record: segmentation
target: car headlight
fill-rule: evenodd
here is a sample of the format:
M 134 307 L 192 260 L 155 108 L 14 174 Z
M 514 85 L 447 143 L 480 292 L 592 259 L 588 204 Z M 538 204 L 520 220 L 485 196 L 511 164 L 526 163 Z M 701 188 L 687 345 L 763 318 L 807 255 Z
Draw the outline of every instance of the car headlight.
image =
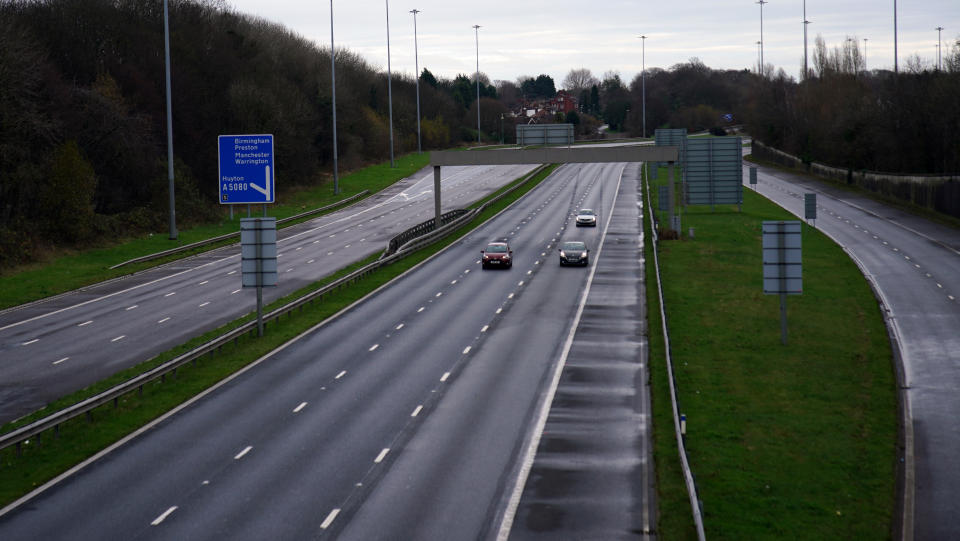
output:
M 503 260 L 509 260 L 511 259 L 510 255 L 504 255 L 503 258 Z
M 560 253 L 560 257 L 564 257 L 565 258 L 566 256 L 565 252 L 561 250 Z

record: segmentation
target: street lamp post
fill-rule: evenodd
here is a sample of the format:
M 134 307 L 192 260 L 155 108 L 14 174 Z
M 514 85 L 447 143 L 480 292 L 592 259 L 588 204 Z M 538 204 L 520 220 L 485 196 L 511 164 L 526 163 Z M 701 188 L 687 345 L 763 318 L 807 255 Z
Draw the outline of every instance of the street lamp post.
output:
M 501 133 L 500 144 L 503 145 L 504 143 L 504 131 L 503 127 L 504 113 L 500 113 L 500 123 Z
M 770 2 L 766 0 L 758 0 L 756 3 L 760 5 L 760 67 L 760 71 L 761 77 L 763 74 L 763 67 L 764 63 L 763 52 L 763 5 Z
M 331 16 L 330 20 L 331 38 L 331 78 L 332 100 L 333 147 L 333 166 L 334 188 L 334 195 L 340 194 L 338 182 L 338 161 L 337 138 L 336 101 L 335 68 L 335 51 L 334 38 L 333 15 L 333 0 L 330 0 L 330 6 Z
M 806 80 L 808 76 L 808 46 L 807 27 L 811 22 L 807 20 L 806 13 L 806 4 L 805 0 L 804 0 L 803 7 L 803 18 L 804 40 L 804 54 L 803 73 L 802 80 Z
M 864 50 L 863 59 L 864 67 L 864 71 L 867 71 L 867 42 L 869 38 L 863 38 L 864 44 Z
M 388 70 L 388 105 L 389 123 L 390 161 L 390 167 L 395 168 L 394 155 L 393 130 L 392 105 L 392 79 L 391 70 L 390 47 L 389 20 L 389 0 L 385 0 L 386 10 L 387 36 Z
M 168 181 L 169 203 L 169 240 L 176 240 L 178 236 L 176 225 L 173 156 L 172 111 L 170 61 L 169 27 L 168 4 L 167 0 L 164 0 L 164 27 L 165 49 L 165 76 L 166 98 L 167 133 L 168 159 Z
M 897 5 L 896 0 L 894 0 L 893 4 L 894 10 L 894 68 L 895 73 L 898 73 L 898 50 L 897 27 Z
M 474 25 L 475 32 L 476 52 L 476 76 L 477 98 L 477 116 L 478 138 L 478 143 L 482 142 L 481 141 L 480 110 L 480 92 L 479 87 L 480 83 L 479 76 L 479 57 L 478 34 L 478 29 L 482 26 L 478 25 Z
M 421 133 L 420 95 L 419 88 L 419 71 L 418 64 L 417 41 L 417 33 L 416 16 L 421 10 L 414 9 L 410 11 L 414 16 L 415 55 L 415 67 L 416 89 L 417 122 L 418 146 L 418 153 L 422 154 Z
M 640 38 L 642 41 L 642 137 L 646 138 L 646 123 L 645 100 L 645 40 L 647 36 L 641 34 Z
M 942 68 L 941 39 L 941 33 L 944 28 L 942 26 L 938 26 L 936 29 L 938 32 L 938 43 L 937 48 L 938 54 L 937 65 L 937 69 L 939 72 Z

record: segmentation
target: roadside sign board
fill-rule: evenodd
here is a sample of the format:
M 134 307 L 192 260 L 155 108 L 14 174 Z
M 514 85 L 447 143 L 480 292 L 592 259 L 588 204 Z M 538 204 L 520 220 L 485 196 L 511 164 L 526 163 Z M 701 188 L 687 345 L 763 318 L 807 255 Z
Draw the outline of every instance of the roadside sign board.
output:
M 670 187 L 665 185 L 660 185 L 658 191 L 658 211 L 664 212 L 668 210 L 669 206 L 669 191 Z
M 248 218 L 241 219 L 241 259 L 242 287 L 257 287 L 276 286 L 278 281 L 276 239 L 277 241 L 276 218 L 272 217 Z
M 683 160 L 686 184 L 686 203 L 692 205 L 705 205 L 742 204 L 742 139 L 738 136 L 689 139 L 686 143 Z
M 573 144 L 574 138 L 574 124 L 535 124 L 531 125 L 521 124 L 516 125 L 516 137 L 518 146 L 539 145 L 569 145 Z
M 749 182 L 752 186 L 756 186 L 758 182 L 757 172 L 757 168 L 755 167 L 750 167 L 749 170 Z
M 804 193 L 805 213 L 805 219 L 810 220 L 815 220 L 817 217 L 817 212 L 816 193 Z
M 274 148 L 273 135 L 269 134 L 259 135 L 222 135 L 218 137 L 219 189 L 219 203 L 224 204 L 258 204 L 273 203 L 275 199 L 274 170 Z
M 687 132 L 686 128 L 669 129 L 667 128 L 659 128 L 655 130 L 655 146 L 675 146 L 679 147 L 678 161 L 682 162 L 685 158 L 684 150 L 687 139 Z M 668 163 L 661 163 L 660 165 L 666 166 Z
M 802 294 L 802 256 L 801 221 L 763 221 L 762 229 L 763 294 L 782 294 L 797 295 Z

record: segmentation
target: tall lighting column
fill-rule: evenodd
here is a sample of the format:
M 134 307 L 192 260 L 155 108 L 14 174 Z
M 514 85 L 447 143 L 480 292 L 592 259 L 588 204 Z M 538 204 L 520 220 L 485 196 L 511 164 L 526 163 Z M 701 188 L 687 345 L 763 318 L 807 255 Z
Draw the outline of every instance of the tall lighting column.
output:
M 164 27 L 165 49 L 165 75 L 166 97 L 167 132 L 168 156 L 168 180 L 169 202 L 169 240 L 175 240 L 179 237 L 176 226 L 175 211 L 174 175 L 173 160 L 172 115 L 170 60 L 169 27 L 168 4 L 167 0 L 164 0 Z
M 898 50 L 897 27 L 897 5 L 896 0 L 894 0 L 893 4 L 894 8 L 894 69 L 895 73 L 898 73 Z
M 804 40 L 804 52 L 803 75 L 801 80 L 806 80 L 808 76 L 808 46 L 807 27 L 811 22 L 807 20 L 806 13 L 806 4 L 805 0 L 804 0 L 803 5 L 803 18 Z
M 758 0 L 756 3 L 760 5 L 760 71 L 761 77 L 763 74 L 763 67 L 764 63 L 763 52 L 763 5 L 770 2 L 766 0 Z
M 336 101 L 335 70 L 335 53 L 334 38 L 333 15 L 333 0 L 330 0 L 330 8 L 331 16 L 330 20 L 331 38 L 331 78 L 332 100 L 333 147 L 333 166 L 334 188 L 334 194 L 337 195 L 340 193 L 338 182 L 338 161 L 337 138 Z
M 389 24 L 389 1 L 385 0 L 386 10 L 387 36 L 388 70 L 388 101 L 389 129 L 390 133 L 389 137 L 390 149 L 390 167 L 395 168 L 394 155 L 393 130 L 392 105 L 392 79 L 391 72 L 390 49 Z
M 477 115 L 478 137 L 478 143 L 482 142 L 481 141 L 480 110 L 480 92 L 479 87 L 480 83 L 479 76 L 479 58 L 478 35 L 478 29 L 482 26 L 478 25 L 474 25 L 476 46 L 476 76 L 477 98 Z
M 863 38 L 864 44 L 864 53 L 863 57 L 864 65 L 864 71 L 867 71 L 867 42 L 869 38 Z
M 938 32 L 938 43 L 937 48 L 938 52 L 937 69 L 939 72 L 942 68 L 942 64 L 941 57 L 942 59 L 941 48 L 941 33 L 944 28 L 942 26 L 938 26 L 936 29 Z
M 645 39 L 647 38 L 644 34 L 639 37 L 642 41 L 642 137 L 646 138 L 646 123 L 645 100 Z
M 410 11 L 414 16 L 415 55 L 415 67 L 416 89 L 417 122 L 418 144 L 418 154 L 422 154 L 421 133 L 420 95 L 419 88 L 419 76 L 417 42 L 417 33 L 416 16 L 421 10 L 414 9 Z

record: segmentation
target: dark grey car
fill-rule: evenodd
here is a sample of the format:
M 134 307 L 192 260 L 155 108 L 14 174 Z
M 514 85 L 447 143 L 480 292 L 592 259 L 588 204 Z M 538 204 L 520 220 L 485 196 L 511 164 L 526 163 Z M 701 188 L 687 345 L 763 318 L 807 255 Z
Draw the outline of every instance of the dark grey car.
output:
M 562 243 L 559 249 L 559 261 L 561 266 L 568 265 L 578 265 L 587 266 L 589 263 L 589 251 L 584 242 L 580 241 L 567 241 Z

